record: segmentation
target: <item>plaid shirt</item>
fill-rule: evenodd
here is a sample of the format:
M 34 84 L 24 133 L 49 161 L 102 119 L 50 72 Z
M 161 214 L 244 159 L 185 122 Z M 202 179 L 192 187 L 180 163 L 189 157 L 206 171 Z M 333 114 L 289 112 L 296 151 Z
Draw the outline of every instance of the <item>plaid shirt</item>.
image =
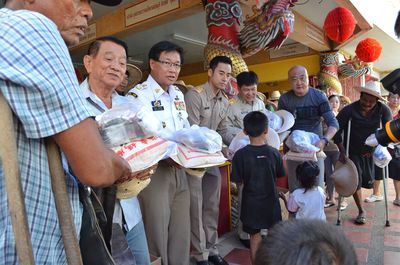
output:
M 5 97 L 14 112 L 14 125 L 17 142 L 19 166 L 27 213 L 33 248 L 33 252 L 36 264 L 67 264 L 51 187 L 47 156 L 43 138 L 54 135 L 71 127 L 88 117 L 89 113 L 86 109 L 84 99 L 79 96 L 79 87 L 68 50 L 54 23 L 41 14 L 24 10 L 14 11 L 3 8 L 0 12 L 0 91 Z M 12 226 L 7 201 L 2 167 L 0 167 L 0 264 L 18 264 Z M 76 229 L 80 231 L 82 214 L 77 187 L 74 177 L 67 173 L 67 189 L 69 193 Z

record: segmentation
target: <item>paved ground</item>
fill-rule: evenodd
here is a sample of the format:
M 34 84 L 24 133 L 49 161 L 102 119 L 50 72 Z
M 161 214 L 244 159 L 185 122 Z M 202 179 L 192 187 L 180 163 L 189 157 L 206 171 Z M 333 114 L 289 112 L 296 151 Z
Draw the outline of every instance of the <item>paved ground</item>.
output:
M 372 203 L 366 203 L 365 207 L 367 211 L 367 223 L 361 226 L 353 224 L 353 221 L 357 214 L 357 210 L 352 198 L 347 198 L 349 206 L 346 211 L 342 211 L 342 229 L 354 245 L 360 265 L 400 265 L 400 207 L 393 205 L 394 191 L 392 182 L 389 178 L 388 185 L 388 203 L 390 227 L 386 227 L 385 206 L 384 201 Z M 231 232 L 223 236 L 220 241 L 220 252 L 230 264 L 250 265 L 249 251 L 243 247 L 236 237 L 235 233 Z M 337 214 L 335 207 L 326 209 L 327 222 L 336 224 Z M 363 190 L 363 198 L 367 197 L 372 192 L 369 190 Z

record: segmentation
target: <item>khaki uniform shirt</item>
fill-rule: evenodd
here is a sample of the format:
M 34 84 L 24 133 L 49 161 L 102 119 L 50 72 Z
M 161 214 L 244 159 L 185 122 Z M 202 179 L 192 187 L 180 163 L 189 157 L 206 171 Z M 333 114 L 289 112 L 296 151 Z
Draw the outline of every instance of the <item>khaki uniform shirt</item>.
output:
M 225 93 L 221 90 L 214 96 L 212 91 L 208 83 L 191 89 L 185 94 L 185 101 L 187 105 L 188 119 L 191 125 L 195 124 L 202 127 L 206 127 L 210 129 L 215 130 L 220 134 L 223 140 L 227 144 L 231 143 L 227 139 L 232 139 L 228 131 L 227 114 L 227 110 L 229 105 L 229 101 Z
M 228 120 L 228 124 L 231 137 L 230 142 L 236 134 L 243 130 L 244 126 L 243 125 L 243 119 L 245 115 L 253 111 L 265 111 L 265 106 L 262 100 L 257 98 L 250 104 L 241 99 L 239 96 L 236 96 L 231 104 L 228 109 L 228 115 L 227 113 Z

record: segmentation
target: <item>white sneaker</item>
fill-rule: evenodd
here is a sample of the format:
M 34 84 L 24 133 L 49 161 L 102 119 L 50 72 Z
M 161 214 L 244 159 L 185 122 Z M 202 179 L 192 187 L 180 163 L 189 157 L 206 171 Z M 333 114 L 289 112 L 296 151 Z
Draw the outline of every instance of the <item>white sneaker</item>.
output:
M 369 203 L 380 201 L 384 200 L 383 199 L 383 196 L 377 196 L 373 194 L 363 200 L 366 202 Z

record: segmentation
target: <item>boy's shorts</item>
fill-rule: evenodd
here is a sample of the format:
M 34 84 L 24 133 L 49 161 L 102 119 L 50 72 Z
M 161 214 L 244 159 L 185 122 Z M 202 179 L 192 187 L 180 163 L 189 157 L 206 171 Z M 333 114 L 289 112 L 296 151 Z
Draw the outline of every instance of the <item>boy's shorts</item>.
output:
M 263 236 L 266 236 L 268 231 L 268 229 L 257 229 L 249 227 L 243 224 L 243 228 L 242 226 L 243 231 L 251 235 L 255 235 L 255 234 L 259 233 Z

